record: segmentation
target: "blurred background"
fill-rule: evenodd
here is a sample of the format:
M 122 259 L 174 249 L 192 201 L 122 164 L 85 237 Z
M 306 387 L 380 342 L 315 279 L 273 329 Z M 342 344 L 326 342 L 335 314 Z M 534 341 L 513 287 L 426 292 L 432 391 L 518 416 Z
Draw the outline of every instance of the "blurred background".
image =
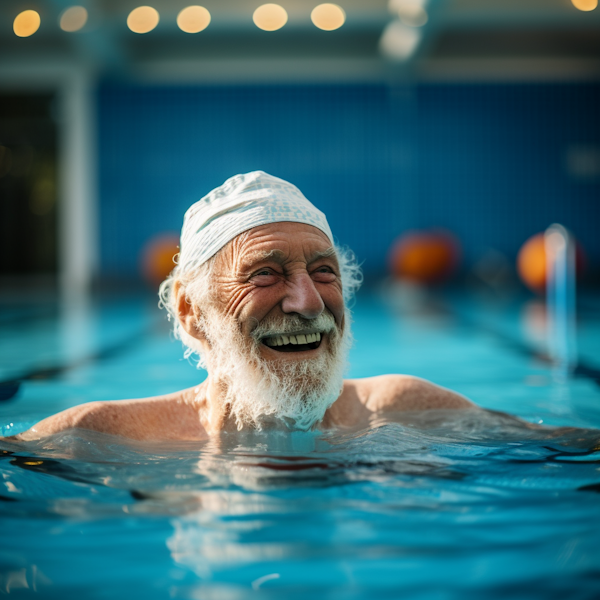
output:
M 183 359 L 181 343 L 169 343 L 169 323 L 157 307 L 157 285 L 171 271 L 185 209 L 234 174 L 260 169 L 294 183 L 326 215 L 337 240 L 353 249 L 365 272 L 366 288 L 354 305 L 350 377 L 406 372 L 458 391 L 484 408 L 511 413 L 536 424 L 600 428 L 600 11 L 597 0 L 333 0 L 276 0 L 276 5 L 257 0 L 0 0 L 0 437 L 24 431 L 46 416 L 85 402 L 154 396 L 198 385 L 207 375 Z M 508 421 L 470 417 L 455 422 L 443 419 L 438 430 L 435 419 L 407 424 L 370 437 L 360 429 L 314 444 L 289 436 L 295 457 L 324 447 L 298 484 L 277 465 L 281 480 L 259 475 L 246 458 L 257 448 L 261 456 L 288 453 L 287 442 L 254 437 L 216 441 L 214 457 L 164 445 L 135 446 L 121 455 L 122 439 L 83 437 L 74 432 L 36 444 L 4 461 L 2 535 L 0 587 L 23 598 L 29 591 L 56 598 L 126 597 L 221 598 L 273 598 L 258 587 L 281 573 L 281 590 L 334 598 L 550 598 L 599 598 L 598 500 L 596 431 L 538 442 Z
M 542 289 L 533 245 L 519 268 L 517 258 L 526 241 L 557 221 L 577 238 L 580 270 L 590 286 L 598 281 L 600 256 L 600 10 L 594 0 L 346 0 L 337 5 L 295 0 L 260 6 L 260 0 L 202 0 L 202 7 L 189 7 L 189 0 L 152 0 L 150 7 L 133 0 L 90 0 L 75 6 L 64 0 L 3 0 L 0 6 L 0 281 L 4 291 L 40 289 L 78 295 L 92 289 L 153 289 L 170 268 L 185 209 L 233 174 L 260 169 L 295 183 L 327 216 L 338 240 L 354 249 L 369 283 L 391 275 L 426 284 L 447 281 L 497 290 L 520 287 L 517 270 L 531 289 Z

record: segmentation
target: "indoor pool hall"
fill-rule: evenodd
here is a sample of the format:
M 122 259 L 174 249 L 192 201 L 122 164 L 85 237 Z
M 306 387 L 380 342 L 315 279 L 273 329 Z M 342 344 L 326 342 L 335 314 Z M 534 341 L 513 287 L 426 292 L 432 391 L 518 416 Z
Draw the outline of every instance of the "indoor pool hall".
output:
M 71 599 L 334 600 L 597 600 L 600 596 L 600 13 L 597 0 L 347 0 L 342 3 L 207 1 L 201 6 L 173 0 L 83 2 L 6 0 L 0 10 L 0 437 L 0 595 L 17 598 Z

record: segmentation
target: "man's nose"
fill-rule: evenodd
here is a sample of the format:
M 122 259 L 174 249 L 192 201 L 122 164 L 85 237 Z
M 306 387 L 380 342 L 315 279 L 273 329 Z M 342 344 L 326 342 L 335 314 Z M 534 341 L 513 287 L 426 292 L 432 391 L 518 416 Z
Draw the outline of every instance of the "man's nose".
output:
M 318 317 L 324 311 L 324 304 L 322 299 L 311 278 L 306 272 L 302 274 L 297 274 L 290 278 L 288 282 L 288 291 L 282 302 L 282 310 L 286 313 L 296 313 L 306 318 L 310 319 Z

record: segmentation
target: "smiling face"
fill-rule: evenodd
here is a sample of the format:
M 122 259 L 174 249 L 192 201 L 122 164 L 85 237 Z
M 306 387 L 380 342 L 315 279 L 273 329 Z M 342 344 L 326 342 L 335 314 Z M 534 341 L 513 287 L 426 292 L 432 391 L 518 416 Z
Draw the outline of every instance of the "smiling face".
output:
M 245 232 L 230 242 L 217 257 L 214 271 L 217 303 L 223 307 L 223 313 L 237 321 L 244 336 L 260 342 L 260 354 L 266 360 L 304 360 L 312 358 L 327 350 L 333 327 L 342 332 L 344 324 L 344 304 L 339 266 L 334 249 L 326 235 L 315 227 L 298 223 L 284 222 L 264 225 Z
M 224 401 L 240 428 L 245 422 L 260 427 L 272 417 L 305 430 L 322 418 L 326 410 L 338 397 L 342 388 L 346 354 L 349 344 L 340 270 L 335 250 L 326 235 L 312 226 L 289 222 L 283 222 L 256 227 L 236 237 L 216 255 L 212 270 L 212 300 L 204 306 L 189 307 L 188 318 L 180 312 L 181 325 L 204 346 L 209 375 L 224 391 Z

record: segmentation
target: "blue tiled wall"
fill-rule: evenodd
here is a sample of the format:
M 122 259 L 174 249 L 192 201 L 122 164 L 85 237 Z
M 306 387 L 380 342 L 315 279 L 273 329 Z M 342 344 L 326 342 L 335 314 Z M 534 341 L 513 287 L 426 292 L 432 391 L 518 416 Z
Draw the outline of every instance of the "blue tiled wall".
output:
M 468 259 L 472 260 L 486 247 L 493 247 L 513 257 L 526 237 L 559 221 L 574 231 L 597 264 L 600 257 L 600 177 L 579 179 L 570 175 L 566 166 L 567 154 L 570 147 L 600 148 L 600 85 L 509 85 L 448 86 L 432 85 L 419 88 L 419 197 L 423 207 L 422 224 L 437 223 L 454 231 L 463 241 Z
M 261 169 L 293 182 L 327 215 L 337 239 L 353 248 L 369 273 L 384 273 L 387 250 L 396 235 L 410 228 L 440 226 L 453 230 L 462 240 L 467 265 L 488 248 L 495 248 L 513 257 L 526 237 L 559 220 L 577 233 L 593 262 L 600 262 L 600 180 L 574 180 L 563 166 L 569 144 L 600 144 L 599 117 L 600 85 L 421 85 L 413 89 L 391 88 L 383 85 L 154 87 L 106 83 L 99 88 L 101 273 L 108 276 L 137 276 L 141 247 L 155 234 L 180 229 L 183 213 L 190 204 L 235 173 Z

